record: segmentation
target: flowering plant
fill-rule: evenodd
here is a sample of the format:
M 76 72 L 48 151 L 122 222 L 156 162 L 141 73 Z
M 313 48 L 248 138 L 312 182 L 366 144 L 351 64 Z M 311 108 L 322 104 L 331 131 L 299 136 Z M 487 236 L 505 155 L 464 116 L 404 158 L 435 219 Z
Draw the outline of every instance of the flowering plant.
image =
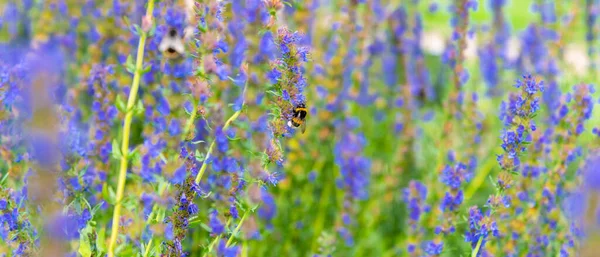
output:
M 571 2 L 551 1 L 458 0 L 454 1 L 324 0 L 152 0 L 138 1 L 8 0 L 0 4 L 0 256 L 534 256 L 579 256 L 591 251 L 587 242 L 597 237 L 597 195 L 600 184 L 600 131 L 596 87 L 600 1 Z

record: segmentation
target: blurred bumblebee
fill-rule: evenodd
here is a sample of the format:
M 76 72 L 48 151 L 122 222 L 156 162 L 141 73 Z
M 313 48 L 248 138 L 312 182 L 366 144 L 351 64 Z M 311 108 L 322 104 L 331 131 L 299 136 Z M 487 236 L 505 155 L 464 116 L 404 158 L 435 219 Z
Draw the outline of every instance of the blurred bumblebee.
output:
M 178 59 L 182 57 L 185 51 L 185 44 L 184 46 L 185 35 L 180 35 L 176 28 L 170 28 L 166 35 L 163 38 L 159 46 L 159 49 L 163 54 L 166 58 L 173 60 Z
M 302 132 L 303 133 L 304 133 L 306 128 L 306 124 L 305 120 L 307 115 L 307 109 L 304 103 L 301 103 L 296 106 L 295 107 L 293 111 L 293 115 L 292 119 L 288 121 L 288 126 L 293 128 L 297 128 L 300 127 Z

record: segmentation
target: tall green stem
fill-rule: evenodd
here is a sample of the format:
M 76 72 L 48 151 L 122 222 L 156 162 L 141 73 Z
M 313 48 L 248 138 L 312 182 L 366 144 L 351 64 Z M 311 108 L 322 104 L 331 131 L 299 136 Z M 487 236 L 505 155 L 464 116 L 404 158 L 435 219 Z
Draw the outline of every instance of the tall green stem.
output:
M 213 150 L 215 145 L 216 139 L 215 137 L 211 143 L 205 157 L 201 167 L 196 177 L 195 182 L 196 184 L 200 183 L 201 179 L 202 178 L 207 167 L 207 161 L 212 153 Z M 245 94 L 247 86 L 248 80 L 246 80 L 242 94 L 243 100 L 240 110 L 236 111 L 225 123 L 222 129 L 224 132 L 231 124 L 231 123 L 237 119 L 241 113 L 245 104 Z
M 109 242 L 108 255 L 110 257 L 114 257 L 114 250 L 119 231 L 120 221 L 121 203 L 123 196 L 126 178 L 129 152 L 129 139 L 131 126 L 133 115 L 133 108 L 136 103 L 142 69 L 145 44 L 147 36 L 147 32 L 139 32 L 141 33 L 138 46 L 133 80 L 128 99 L 125 118 L 123 126 L 123 135 L 121 149 L 121 156 L 117 190 L 115 207 L 113 213 L 111 238 Z M 154 0 L 149 0 L 147 8 L 146 17 L 152 18 L 154 6 Z
M 207 256 L 211 253 L 214 246 L 222 237 L 223 234 L 219 234 L 209 245 L 207 250 L 206 251 L 203 256 L 205 257 Z M 229 227 L 230 224 L 232 220 L 233 219 L 229 218 L 225 226 L 225 228 Z
M 194 124 L 195 119 L 196 121 L 198 111 L 197 110 L 198 106 L 198 102 L 197 104 L 195 98 L 193 101 L 195 102 L 193 106 L 194 106 L 194 109 L 193 109 L 184 129 L 184 131 L 182 135 L 182 139 L 184 142 L 187 138 Z
M 151 238 L 148 243 L 147 245 L 143 256 L 146 257 L 147 257 L 150 251 L 150 250 L 152 243 L 153 239 Z
M 240 221 L 230 236 L 227 242 L 226 243 L 226 247 L 229 247 L 233 241 L 234 236 L 236 236 L 239 231 L 240 230 L 242 225 L 244 221 L 248 215 L 250 211 L 251 210 L 246 210 L 246 211 L 242 217 Z
M 477 243 L 476 247 L 472 252 L 472 253 L 471 257 L 476 257 L 478 254 L 481 247 L 481 245 L 483 240 L 483 236 L 480 236 L 480 237 Z

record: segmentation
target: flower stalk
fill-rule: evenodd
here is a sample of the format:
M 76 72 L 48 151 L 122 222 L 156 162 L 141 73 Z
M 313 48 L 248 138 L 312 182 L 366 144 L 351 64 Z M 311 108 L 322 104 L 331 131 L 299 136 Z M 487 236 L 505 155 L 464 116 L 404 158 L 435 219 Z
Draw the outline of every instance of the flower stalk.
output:
M 115 208 L 113 212 L 111 237 L 109 242 L 108 255 L 109 257 L 113 257 L 117 239 L 119 232 L 121 208 L 121 202 L 123 197 L 127 171 L 129 150 L 129 139 L 133 114 L 133 108 L 137 100 L 137 95 L 139 87 L 142 70 L 145 45 L 147 37 L 147 32 L 141 30 L 137 53 L 134 74 L 131 88 L 129 93 L 124 123 L 123 126 L 123 135 L 121 147 L 121 156 L 117 188 Z M 146 17 L 152 17 L 154 6 L 154 0 L 149 0 L 147 8 Z
M 226 247 L 229 247 L 233 241 L 233 239 L 238 233 L 242 226 L 244 221 L 247 217 L 250 212 L 250 210 L 247 210 L 242 217 L 240 221 L 234 230 L 231 234 L 227 242 L 226 243 Z
M 207 161 L 212 153 L 213 150 L 216 142 L 216 137 L 211 143 L 205 157 L 201 167 L 195 179 L 195 184 L 199 184 L 202 178 L 207 167 Z M 241 113 L 244 107 L 245 103 L 245 94 L 248 82 L 248 80 L 246 80 L 242 94 L 243 100 L 240 110 L 236 111 L 225 123 L 222 129 L 224 132 L 231 124 L 231 123 L 237 119 Z

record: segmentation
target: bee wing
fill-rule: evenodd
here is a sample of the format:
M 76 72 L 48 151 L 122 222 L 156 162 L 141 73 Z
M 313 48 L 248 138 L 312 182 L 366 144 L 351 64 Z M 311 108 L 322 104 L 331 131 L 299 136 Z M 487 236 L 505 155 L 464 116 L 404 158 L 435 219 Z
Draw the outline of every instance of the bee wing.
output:
M 306 129 L 306 121 L 304 121 L 301 125 L 301 131 L 303 135 Z
M 176 37 L 164 36 L 159 45 L 159 51 L 164 52 L 169 48 L 173 48 L 176 51 L 181 54 L 185 52 L 185 46 L 182 40 L 182 39 Z
M 170 41 L 167 37 L 164 37 L 161 41 L 158 48 L 160 52 L 162 52 L 166 51 L 169 46 L 171 42 Z
M 185 51 L 185 46 L 183 40 L 180 38 L 175 38 L 173 41 L 173 46 L 178 53 L 183 54 Z

